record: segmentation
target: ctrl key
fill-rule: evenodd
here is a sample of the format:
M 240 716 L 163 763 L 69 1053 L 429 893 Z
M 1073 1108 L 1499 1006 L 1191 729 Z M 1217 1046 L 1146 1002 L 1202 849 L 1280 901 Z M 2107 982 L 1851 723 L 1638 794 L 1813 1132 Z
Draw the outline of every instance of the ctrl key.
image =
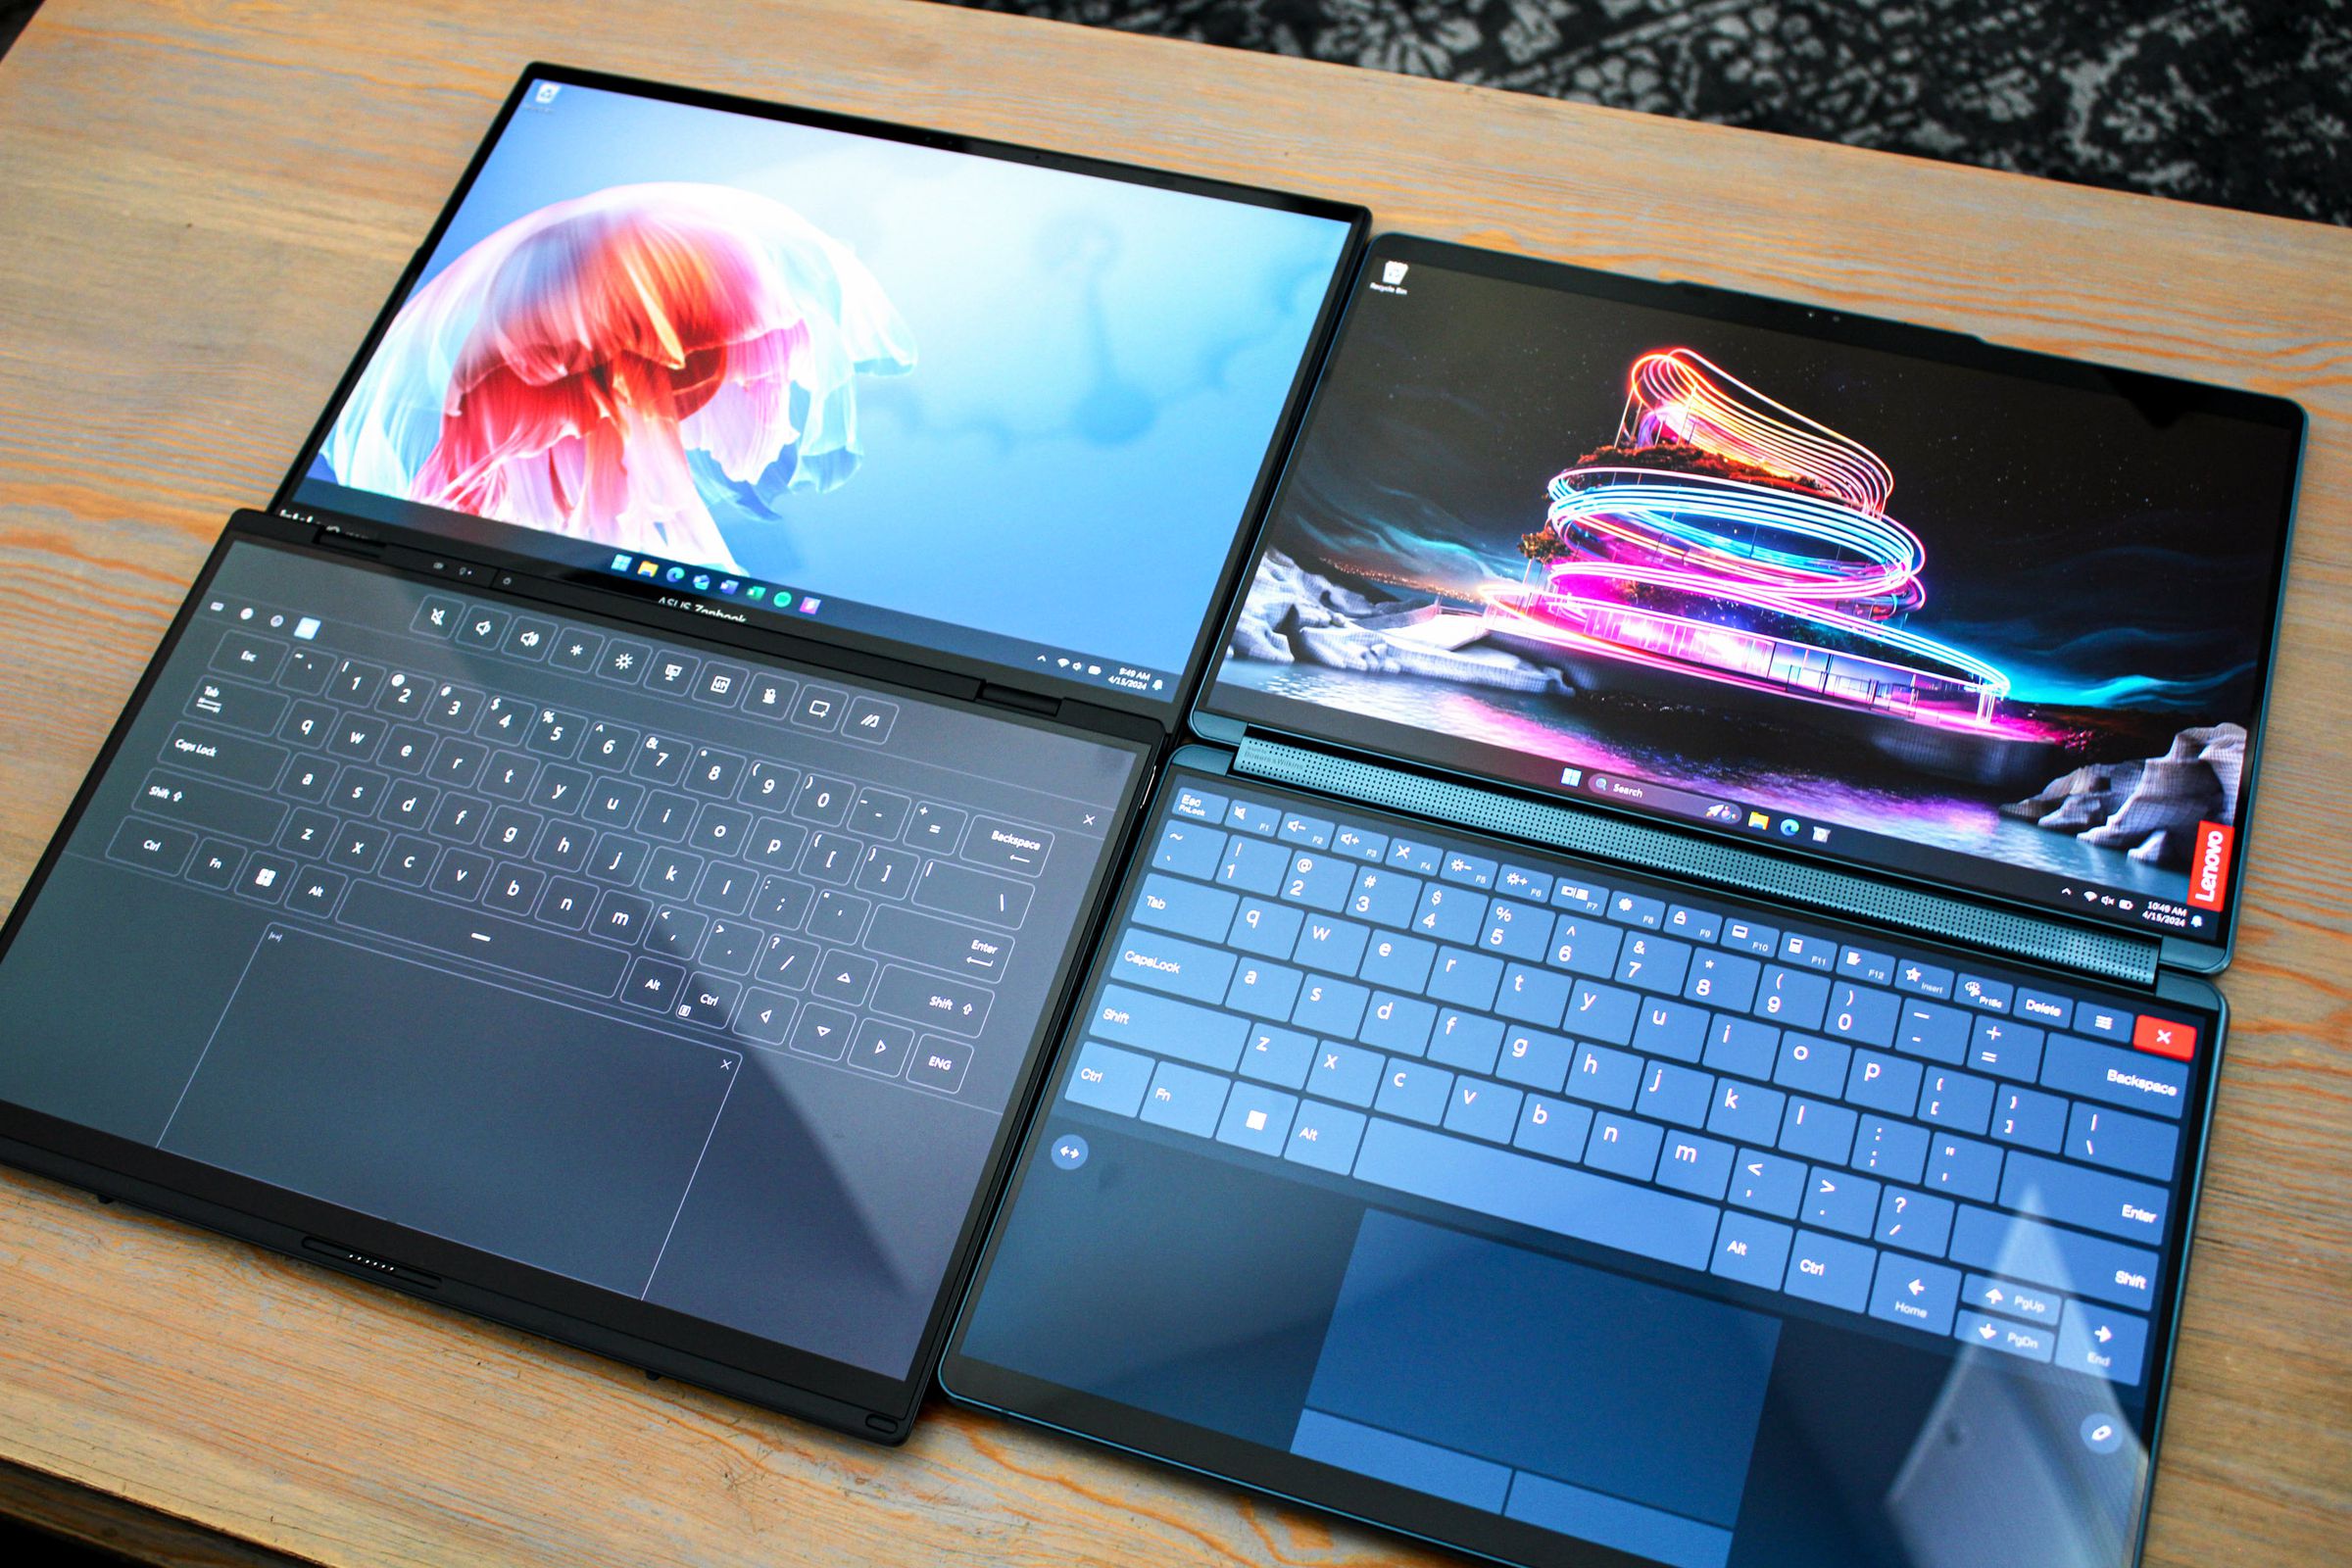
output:
M 1795 1238 L 1783 1289 L 1789 1295 L 1853 1311 L 1863 1311 L 1878 1257 L 1871 1248 L 1802 1230 Z
M 1147 1057 L 1091 1040 L 1084 1045 L 1064 1093 L 1067 1101 L 1124 1116 L 1137 1115 L 1150 1080 L 1152 1061 Z
M 972 1048 L 968 1042 L 951 1041 L 934 1034 L 923 1034 L 906 1070 L 906 1082 L 952 1096 L 958 1092 L 970 1061 Z
M 177 875 L 186 863 L 196 844 L 196 835 L 187 829 L 129 818 L 122 822 L 115 834 L 107 853 L 110 858 L 119 861 L 159 871 L 167 875 Z

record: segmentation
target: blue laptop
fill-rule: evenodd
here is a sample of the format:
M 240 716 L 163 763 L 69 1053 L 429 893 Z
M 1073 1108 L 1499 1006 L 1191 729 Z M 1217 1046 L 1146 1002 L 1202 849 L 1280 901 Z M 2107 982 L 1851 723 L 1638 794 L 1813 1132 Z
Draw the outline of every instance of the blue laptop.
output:
M 942 1371 L 960 1398 L 1510 1563 L 1747 1568 L 2011 1563 L 2121 1568 L 2138 1555 L 2224 1043 L 2223 968 L 2235 923 L 2303 420 L 2290 404 L 1798 307 L 1388 236 L 1371 246 L 1193 717 L 1196 744 L 1164 775 Z

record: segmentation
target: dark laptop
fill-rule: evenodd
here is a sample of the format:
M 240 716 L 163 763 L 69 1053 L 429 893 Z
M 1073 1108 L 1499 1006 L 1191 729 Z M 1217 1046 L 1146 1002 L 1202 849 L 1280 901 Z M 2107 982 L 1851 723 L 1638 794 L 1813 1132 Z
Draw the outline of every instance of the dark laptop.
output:
M 865 1436 L 904 1439 L 1087 935 L 1187 698 L 1362 233 L 1361 210 L 1081 159 L 536 67 L 515 89 L 270 510 L 234 516 L 0 938 L 0 1154 L 21 1165 Z
M 2133 1562 L 2143 1527 L 2225 1028 L 2213 974 L 2230 956 L 2303 426 L 2293 405 L 1819 311 L 1387 237 L 1367 257 L 1193 721 L 1202 737 L 1164 775 L 941 1373 L 962 1398 L 1508 1562 L 1743 1567 Z

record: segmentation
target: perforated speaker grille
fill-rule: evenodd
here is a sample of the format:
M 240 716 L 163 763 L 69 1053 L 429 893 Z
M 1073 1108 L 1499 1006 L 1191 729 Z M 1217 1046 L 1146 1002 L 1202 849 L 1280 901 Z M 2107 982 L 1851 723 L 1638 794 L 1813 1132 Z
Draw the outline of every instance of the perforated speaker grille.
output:
M 2159 945 L 2149 939 L 2078 930 L 2052 921 L 1975 906 L 1931 893 L 1880 884 L 1861 876 L 1786 861 L 1732 846 L 1694 841 L 1635 823 L 1516 799 L 1473 786 L 1418 777 L 1393 769 L 1253 738 L 1242 742 L 1234 765 L 1238 772 L 1610 860 L 1704 881 L 1731 891 L 1767 896 L 1839 916 L 1882 922 L 1929 936 L 2140 985 L 2153 983 Z

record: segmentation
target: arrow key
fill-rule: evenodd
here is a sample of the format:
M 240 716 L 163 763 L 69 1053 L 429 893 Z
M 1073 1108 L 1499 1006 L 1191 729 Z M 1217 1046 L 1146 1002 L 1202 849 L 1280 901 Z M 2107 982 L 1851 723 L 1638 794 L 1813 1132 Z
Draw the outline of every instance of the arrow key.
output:
M 884 1077 L 898 1077 L 905 1068 L 914 1041 L 914 1031 L 906 1026 L 870 1018 L 861 1025 L 857 1037 L 856 1048 L 849 1056 L 850 1064 Z
M 854 1017 L 847 1012 L 819 1004 L 810 1004 L 802 1011 L 801 1020 L 790 1038 L 790 1048 L 796 1052 L 832 1060 L 840 1060 L 850 1043 Z
M 1971 1272 L 1965 1278 L 1962 1289 L 1963 1302 L 1973 1309 L 2043 1324 L 2056 1324 L 2067 1298 L 2041 1287 Z
M 1872 1316 L 1940 1337 L 1949 1332 L 1958 1298 L 1962 1276 L 1955 1269 L 1891 1252 L 1882 1253 L 1868 1306 Z
M 747 991 L 734 1024 L 734 1034 L 760 1045 L 778 1046 L 783 1045 L 796 1005 L 793 1001 L 765 988 L 754 987 Z
M 861 1004 L 872 985 L 877 968 L 875 960 L 862 955 L 845 952 L 837 949 L 826 953 L 816 971 L 812 995 L 853 1007 Z
M 2047 1327 L 2011 1322 L 1964 1309 L 1957 1314 L 1952 1334 L 1956 1340 L 2023 1358 L 2046 1363 L 2052 1359 L 2051 1332 Z
M 2146 1337 L 2145 1319 L 2107 1306 L 2079 1299 L 2069 1299 L 2058 1331 L 2055 1364 L 2121 1384 L 2133 1385 L 2140 1383 Z

